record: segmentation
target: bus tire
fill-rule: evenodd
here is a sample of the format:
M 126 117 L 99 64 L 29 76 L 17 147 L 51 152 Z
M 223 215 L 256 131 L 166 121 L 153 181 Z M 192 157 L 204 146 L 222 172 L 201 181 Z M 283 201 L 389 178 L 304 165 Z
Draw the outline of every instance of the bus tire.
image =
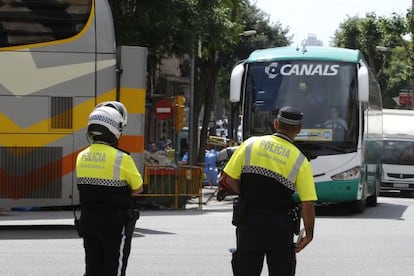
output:
M 363 213 L 365 209 L 366 205 L 365 201 L 361 200 L 357 200 L 348 203 L 348 208 L 349 212 L 356 214 Z
M 373 195 L 368 196 L 366 200 L 366 206 L 369 207 L 375 207 L 377 204 L 377 192 L 375 191 Z

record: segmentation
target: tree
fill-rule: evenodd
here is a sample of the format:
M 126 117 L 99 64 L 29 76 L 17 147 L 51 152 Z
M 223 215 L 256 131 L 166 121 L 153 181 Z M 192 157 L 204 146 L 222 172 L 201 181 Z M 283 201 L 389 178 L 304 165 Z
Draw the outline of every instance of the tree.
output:
M 364 18 L 354 17 L 348 17 L 345 21 L 340 24 L 339 30 L 336 31 L 334 37 L 334 42 L 335 46 L 353 49 L 359 49 L 363 54 L 368 64 L 376 77 L 379 77 L 380 70 L 384 62 L 384 57 L 376 46 L 383 45 L 385 35 L 381 27 L 380 20 L 374 13 L 368 13 Z
M 195 78 L 194 91 L 194 101 L 191 107 L 194 119 L 189 129 L 198 130 L 198 119 L 202 109 L 204 110 L 204 116 L 202 120 L 202 130 L 200 136 L 200 146 L 194 142 L 190 151 L 194 156 L 189 158 L 194 163 L 204 163 L 204 151 L 210 113 L 213 107 L 219 72 L 224 68 L 229 71 L 235 59 L 246 55 L 253 47 L 278 46 L 288 44 L 288 40 L 285 36 L 288 30 L 282 30 L 279 25 L 271 26 L 258 9 L 250 5 L 247 0 L 192 0 L 109 0 L 113 11 L 117 36 L 117 43 L 122 44 L 142 45 L 148 47 L 149 51 L 148 67 L 149 75 L 154 77 L 157 64 L 164 57 L 190 54 L 194 59 Z M 254 38 L 256 45 L 250 44 L 249 48 L 246 48 L 246 40 L 242 43 L 239 34 L 250 27 L 263 32 Z M 198 141 L 197 131 L 191 131 L 192 141 Z
M 197 15 L 193 1 L 187 0 L 109 0 L 112 10 L 116 32 L 117 45 L 138 45 L 147 47 L 149 52 L 148 61 L 149 85 L 156 81 L 156 72 L 157 66 L 162 58 L 174 55 L 178 56 L 182 56 L 190 51 L 194 47 L 197 31 L 197 27 L 193 22 L 197 19 Z
M 244 1 L 235 1 L 201 0 L 196 4 L 196 8 L 198 15 L 198 22 L 199 29 L 195 54 L 195 83 L 193 109 L 193 120 L 190 129 L 198 129 L 198 120 L 202 107 L 204 107 L 204 115 L 202 119 L 202 127 L 200 135 L 199 148 L 196 142 L 189 146 L 192 147 L 190 160 L 200 163 L 204 163 L 204 152 L 208 129 L 209 120 L 214 101 L 218 74 L 221 68 L 228 63 L 230 54 L 235 44 L 238 34 L 242 28 L 239 19 L 240 9 L 243 7 Z M 197 141 L 197 132 L 193 131 L 190 135 L 192 135 L 192 141 Z
M 240 36 L 239 35 L 237 43 L 231 54 L 228 65 L 220 70 L 217 88 L 220 97 L 224 104 L 228 110 L 235 111 L 238 109 L 238 104 L 229 104 L 229 83 L 231 70 L 238 62 L 247 58 L 251 52 L 257 49 L 285 46 L 289 45 L 291 41 L 291 37 L 288 37 L 289 28 L 283 28 L 280 22 L 270 22 L 269 15 L 257 8 L 256 4 L 247 4 L 241 14 L 241 18 L 243 26 L 243 30 L 256 30 L 256 34 L 248 37 Z M 230 127 L 234 127 L 237 128 L 237 118 L 234 118 L 235 114 L 230 114 Z M 231 137 L 234 139 L 237 137 Z
M 406 57 L 406 53 L 403 47 L 397 45 L 392 51 L 392 55 L 390 52 L 390 59 L 388 63 L 388 66 L 384 67 L 384 74 L 388 77 L 387 80 L 386 90 L 388 91 L 388 97 L 384 97 L 383 102 L 384 107 L 392 108 L 396 106 L 396 102 L 392 99 L 398 96 L 399 91 L 406 89 L 410 86 L 410 78 L 409 80 L 410 72 L 410 62 Z
M 279 23 L 273 24 L 269 23 L 269 16 L 247 1 L 216 1 L 206 0 L 208 7 L 204 6 L 200 11 L 200 17 L 208 19 L 208 22 L 203 22 L 204 26 L 210 26 L 200 34 L 201 44 L 201 48 L 208 51 L 203 52 L 207 56 L 202 55 L 196 59 L 196 62 L 199 75 L 196 84 L 196 103 L 200 104 L 204 101 L 204 108 L 203 127 L 200 135 L 201 139 L 198 154 L 198 162 L 204 162 L 204 151 L 210 114 L 213 109 L 214 98 L 216 97 L 215 92 L 219 91 L 219 94 L 228 101 L 228 87 L 230 72 L 236 62 L 247 57 L 253 49 L 283 46 L 289 45 L 290 40 L 286 36 L 288 29 L 283 29 Z M 245 30 L 251 30 L 253 29 L 257 31 L 257 35 L 251 37 L 245 38 L 239 35 Z M 211 20 L 212 16 L 209 9 L 222 16 L 217 21 Z M 195 117 L 197 118 L 202 105 L 196 107 Z M 221 9 L 222 13 L 217 13 L 217 8 Z M 211 40 L 213 34 L 215 36 L 214 40 Z M 216 6 L 212 3 L 221 4 Z M 215 35 L 219 31 L 220 35 Z
M 405 16 L 393 13 L 391 17 L 383 19 L 383 27 L 386 33 L 386 47 L 391 50 L 392 54 L 390 60 L 390 66 L 386 72 L 388 72 L 390 81 L 388 83 L 388 92 L 390 96 L 397 96 L 399 91 L 402 89 L 410 89 L 414 92 L 414 42 L 407 40 L 407 35 L 411 35 L 411 39 L 414 34 L 414 12 L 412 9 L 408 9 Z
M 403 38 L 407 33 L 407 26 L 406 19 L 394 13 L 390 18 L 384 17 L 378 17 L 372 13 L 368 13 L 364 18 L 354 17 L 349 17 L 341 23 L 339 29 L 334 33 L 334 46 L 361 50 L 369 66 L 379 82 L 382 92 L 383 103 L 385 107 L 393 107 L 395 103 L 392 98 L 399 92 L 401 88 L 406 87 L 409 76 L 402 77 L 407 71 L 406 61 L 402 57 L 401 48 L 405 49 L 406 55 L 406 60 L 410 60 L 409 57 L 410 50 L 409 43 Z M 397 71 L 404 67 L 404 71 Z

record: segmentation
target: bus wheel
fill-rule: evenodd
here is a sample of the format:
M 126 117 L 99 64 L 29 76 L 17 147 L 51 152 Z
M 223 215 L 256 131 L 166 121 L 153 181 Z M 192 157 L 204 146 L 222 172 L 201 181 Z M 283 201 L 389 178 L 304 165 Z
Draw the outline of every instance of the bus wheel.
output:
M 372 195 L 367 197 L 366 202 L 366 206 L 371 207 L 375 207 L 377 204 L 377 192 L 375 191 L 376 192 Z
M 365 201 L 361 200 L 356 200 L 358 201 L 353 201 L 348 203 L 348 208 L 349 212 L 354 213 L 363 213 L 365 209 L 366 206 Z

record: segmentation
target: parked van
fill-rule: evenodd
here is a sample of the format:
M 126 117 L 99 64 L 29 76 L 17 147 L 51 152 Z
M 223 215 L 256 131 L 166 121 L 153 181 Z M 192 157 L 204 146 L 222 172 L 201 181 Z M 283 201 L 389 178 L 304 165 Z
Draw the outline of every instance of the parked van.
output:
M 401 192 L 402 194 L 414 191 L 414 110 L 383 109 L 383 143 L 382 174 L 382 178 L 380 187 L 381 191 L 397 190 Z

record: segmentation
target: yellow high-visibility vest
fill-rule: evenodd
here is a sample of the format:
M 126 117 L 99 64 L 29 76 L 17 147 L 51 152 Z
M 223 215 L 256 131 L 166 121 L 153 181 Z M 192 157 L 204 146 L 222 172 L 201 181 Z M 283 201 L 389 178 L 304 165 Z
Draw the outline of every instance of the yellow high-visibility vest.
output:
M 241 144 L 233 154 L 224 169 L 225 173 L 234 179 L 240 180 L 242 173 L 253 173 L 269 177 L 293 191 L 296 191 L 302 201 L 316 201 L 317 199 L 311 164 L 298 148 L 285 139 L 274 135 L 268 135 L 257 137 L 251 137 Z

